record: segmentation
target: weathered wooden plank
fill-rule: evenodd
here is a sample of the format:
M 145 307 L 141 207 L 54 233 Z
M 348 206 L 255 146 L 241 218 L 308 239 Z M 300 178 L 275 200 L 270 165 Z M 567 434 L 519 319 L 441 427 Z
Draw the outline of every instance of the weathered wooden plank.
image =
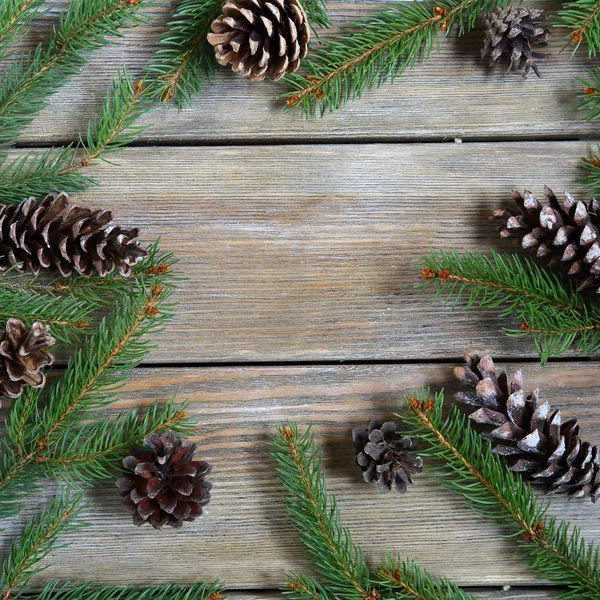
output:
M 141 226 L 146 240 L 161 236 L 164 248 L 176 252 L 187 280 L 181 283 L 177 297 L 180 307 L 174 322 L 163 335 L 151 360 L 168 362 L 265 361 L 459 357 L 468 348 L 486 348 L 502 356 L 535 355 L 531 342 L 504 337 L 500 329 L 509 323 L 491 311 L 456 311 L 428 304 L 433 294 L 416 295 L 418 258 L 432 247 L 485 250 L 487 245 L 512 251 L 512 244 L 500 240 L 487 216 L 493 209 L 506 203 L 510 189 L 525 187 L 540 192 L 546 182 L 558 192 L 566 188 L 583 197 L 586 193 L 578 181 L 580 157 L 592 151 L 592 143 L 560 143 L 345 145 L 131 149 L 118 154 L 119 165 L 101 164 L 90 170 L 102 183 L 76 199 L 93 207 L 115 208 L 118 221 Z
M 285 140 L 345 140 L 368 137 L 385 140 L 466 138 L 571 137 L 595 134 L 594 124 L 584 124 L 580 113 L 574 108 L 575 98 L 591 64 L 582 50 L 573 61 L 568 51 L 560 52 L 564 44 L 562 32 L 556 31 L 549 49 L 553 56 L 552 61 L 542 67 L 544 78 L 525 81 L 517 74 L 505 76 L 500 66 L 491 71 L 480 57 L 481 30 L 460 39 L 451 38 L 442 42 L 440 54 L 400 78 L 397 83 L 366 93 L 364 98 L 321 120 L 304 120 L 298 115 L 285 115 L 277 98 L 284 88 L 274 83 L 250 83 L 225 70 L 219 73 L 211 86 L 182 113 L 166 107 L 142 119 L 142 123 L 156 125 L 145 137 L 151 141 L 172 142 L 179 140 L 210 142 Z M 157 21 L 127 33 L 124 44 L 99 51 L 82 73 L 68 83 L 23 135 L 22 142 L 34 144 L 78 139 L 97 110 L 117 68 L 125 63 L 135 76 L 142 73 L 168 17 L 168 1 L 155 10 Z M 336 25 L 365 16 L 377 7 L 380 1 L 332 2 L 329 8 Z M 56 18 L 54 14 L 40 22 L 37 32 L 24 42 L 24 47 L 31 47 L 33 42 L 43 38 Z M 557 4 L 543 1 L 539 5 L 552 11 Z M 54 0 L 58 8 L 66 6 L 65 0 Z
M 130 581 L 149 584 L 170 580 L 186 582 L 219 577 L 231 589 L 274 588 L 284 583 L 284 571 L 310 568 L 289 522 L 267 447 L 267 437 L 282 420 L 295 420 L 303 430 L 311 423 L 319 443 L 323 445 L 330 490 L 337 495 L 343 519 L 363 548 L 370 565 L 375 567 L 385 551 L 413 557 L 436 575 L 446 575 L 461 584 L 478 586 L 531 585 L 536 583 L 512 541 L 501 536 L 501 530 L 477 516 L 456 497 L 446 492 L 424 471 L 406 496 L 381 495 L 375 487 L 365 485 L 353 459 L 350 430 L 376 417 L 390 417 L 404 390 L 422 385 L 452 389 L 451 365 L 373 365 L 369 366 L 314 366 L 310 367 L 139 369 L 122 393 L 118 408 L 147 406 L 156 398 L 169 398 L 175 393 L 190 400 L 190 411 L 196 415 L 199 455 L 213 464 L 214 495 L 205 517 L 177 531 L 156 532 L 147 528 L 136 529 L 119 507 L 118 493 L 111 482 L 96 488 L 90 495 L 90 505 L 85 515 L 92 527 L 72 537 L 72 546 L 52 552 L 49 568 L 36 581 L 51 578 L 92 579 L 104 582 L 122 582 L 124 571 Z M 542 396 L 564 411 L 565 417 L 578 416 L 586 439 L 595 444 L 600 437 L 600 411 L 597 366 L 589 363 L 543 366 L 528 364 L 523 369 L 527 387 L 542 386 Z M 570 502 L 557 497 L 551 512 L 580 526 L 586 539 L 600 541 L 598 507 L 587 501 Z M 27 511 L 0 533 L 0 544 L 4 549 L 18 526 L 40 507 L 41 499 L 36 497 Z

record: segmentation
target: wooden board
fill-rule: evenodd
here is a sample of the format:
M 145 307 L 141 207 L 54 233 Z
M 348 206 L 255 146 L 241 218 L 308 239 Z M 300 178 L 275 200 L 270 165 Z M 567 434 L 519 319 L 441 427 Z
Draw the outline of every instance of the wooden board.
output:
M 424 471 L 406 496 L 383 495 L 374 487 L 363 484 L 360 472 L 353 463 L 350 431 L 375 416 L 386 418 L 392 414 L 405 389 L 425 385 L 453 390 L 451 365 L 309 366 L 305 367 L 138 369 L 121 396 L 117 408 L 145 407 L 156 398 L 187 397 L 198 424 L 194 439 L 199 443 L 199 456 L 213 463 L 214 494 L 205 517 L 179 530 L 157 533 L 147 528 L 136 529 L 119 507 L 118 493 L 111 481 L 89 493 L 90 504 L 84 516 L 92 526 L 71 538 L 72 546 L 52 552 L 49 569 L 36 579 L 38 583 L 49 578 L 91 579 L 119 584 L 126 572 L 128 582 L 152 584 L 172 580 L 188 583 L 206 578 L 221 578 L 231 589 L 274 588 L 284 583 L 284 573 L 292 568 L 308 572 L 309 566 L 288 519 L 267 447 L 267 437 L 283 419 L 295 420 L 303 430 L 312 423 L 318 442 L 323 445 L 329 487 L 338 497 L 342 518 L 364 550 L 369 564 L 375 567 L 385 551 L 412 557 L 435 574 L 450 576 L 459 584 L 484 586 L 531 585 L 538 581 L 528 570 L 513 541 L 501 537 L 499 528 L 477 516 L 456 497 L 446 492 Z M 600 440 L 600 412 L 597 364 L 573 363 L 543 367 L 527 363 L 523 369 L 527 387 L 543 386 L 543 397 L 563 410 L 565 417 L 577 415 L 587 439 L 594 444 Z M 550 512 L 581 527 L 587 541 L 600 541 L 598 507 L 587 501 L 570 502 L 557 497 Z M 34 498 L 29 509 L 0 532 L 0 545 L 5 548 L 20 524 L 39 509 L 40 498 Z
M 441 53 L 398 79 L 397 83 L 367 92 L 364 98 L 321 120 L 305 120 L 299 115 L 285 115 L 281 101 L 275 100 L 285 89 L 274 83 L 250 83 L 223 69 L 190 108 L 177 115 L 176 109 L 166 107 L 143 118 L 142 124 L 156 124 L 143 138 L 154 143 L 172 143 L 176 141 L 199 143 L 315 142 L 336 140 L 347 141 L 363 139 L 393 141 L 403 140 L 502 139 L 534 138 L 571 139 L 595 134 L 596 126 L 582 122 L 582 115 L 574 106 L 582 85 L 579 80 L 588 76 L 588 69 L 596 63 L 585 59 L 585 52 L 581 50 L 576 61 L 571 61 L 569 51 L 564 49 L 563 31 L 555 30 L 549 49 L 553 60 L 542 65 L 543 79 L 532 76 L 525 82 L 518 73 L 505 76 L 502 65 L 490 72 L 480 55 L 483 33 L 479 29 L 461 39 L 451 38 L 441 41 Z M 162 2 L 152 13 L 155 18 L 150 24 L 128 32 L 121 46 L 113 46 L 99 51 L 79 76 L 73 78 L 26 131 L 21 141 L 28 144 L 48 144 L 77 139 L 98 110 L 118 68 L 125 64 L 135 76 L 142 74 L 169 17 L 169 2 Z M 335 25 L 365 17 L 383 2 L 379 0 L 347 1 L 328 4 Z M 37 33 L 24 40 L 22 47 L 28 49 L 45 36 L 56 21 L 56 12 L 39 21 Z M 536 4 L 552 13 L 558 4 L 541 0 Z M 66 0 L 51 0 L 58 10 L 65 7 Z
M 500 334 L 503 326 L 515 325 L 491 311 L 453 311 L 440 305 L 430 306 L 432 293 L 417 295 L 419 258 L 431 248 L 486 250 L 490 247 L 512 251 L 512 243 L 501 240 L 487 217 L 493 209 L 507 204 L 510 190 L 527 188 L 541 193 L 546 182 L 560 194 L 565 188 L 584 198 L 587 193 L 578 180 L 580 159 L 594 148 L 590 143 L 516 143 L 222 147 L 138 148 L 119 152 L 117 166 L 103 163 L 89 170 L 102 184 L 75 198 L 86 205 L 114 209 L 119 222 L 141 226 L 145 240 L 162 236 L 163 249 L 177 252 L 185 278 L 176 294 L 180 307 L 171 327 L 158 339 L 159 349 L 151 356 L 154 362 L 178 363 L 447 358 L 458 358 L 467 350 L 489 350 L 501 356 L 536 356 L 532 343 Z

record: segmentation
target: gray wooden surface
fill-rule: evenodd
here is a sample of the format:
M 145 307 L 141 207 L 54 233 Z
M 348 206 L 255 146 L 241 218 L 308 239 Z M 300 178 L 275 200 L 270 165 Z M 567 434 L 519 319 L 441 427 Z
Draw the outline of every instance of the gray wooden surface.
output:
M 115 409 L 147 406 L 154 398 L 188 398 L 198 423 L 195 435 L 201 457 L 213 463 L 214 496 L 205 516 L 176 533 L 133 528 L 118 507 L 118 491 L 109 483 L 92 490 L 86 517 L 93 525 L 68 547 L 53 552 L 35 583 L 55 577 L 106 582 L 189 582 L 218 577 L 227 583 L 233 600 L 275 600 L 288 569 L 311 570 L 288 520 L 266 446 L 267 435 L 284 419 L 295 419 L 302 429 L 311 423 L 323 448 L 330 487 L 338 496 L 343 518 L 373 566 L 386 550 L 414 558 L 434 573 L 468 586 L 477 597 L 510 600 L 550 600 L 558 594 L 532 575 L 512 543 L 437 485 L 425 471 L 406 497 L 383 496 L 364 484 L 352 461 L 350 430 L 376 416 L 391 415 L 404 390 L 424 384 L 453 390 L 451 368 L 466 351 L 490 351 L 514 370 L 523 358 L 528 387 L 542 386 L 545 396 L 568 416 L 577 416 L 589 442 L 600 443 L 598 364 L 594 357 L 575 355 L 541 368 L 529 341 L 509 339 L 500 332 L 508 323 L 491 312 L 456 310 L 430 305 L 431 294 L 416 295 L 418 257 L 432 247 L 476 250 L 509 249 L 486 219 L 491 210 L 504 205 L 512 188 L 541 192 L 544 184 L 584 197 L 579 159 L 596 149 L 596 125 L 583 123 L 573 103 L 591 62 L 581 55 L 571 62 L 557 31 L 551 45 L 552 61 L 542 66 L 544 79 L 504 76 L 501 68 L 489 71 L 479 58 L 480 30 L 461 40 L 443 40 L 440 54 L 399 79 L 320 121 L 282 114 L 277 84 L 251 84 L 224 72 L 183 112 L 164 106 L 142 120 L 154 124 L 138 145 L 88 169 L 101 184 L 74 198 L 82 204 L 113 209 L 120 223 L 141 226 L 145 241 L 162 236 L 163 248 L 177 253 L 185 279 L 179 287 L 177 315 L 143 368 L 136 371 Z M 76 140 L 100 106 L 116 69 L 125 63 L 133 74 L 140 74 L 168 17 L 171 2 L 162 2 L 154 9 L 155 21 L 128 33 L 120 45 L 104 49 L 57 94 L 21 138 L 15 156 Z M 600 541 L 597 506 L 558 498 L 552 511 L 580 526 L 587 539 Z M 380 2 L 332 2 L 330 9 L 336 24 L 368 13 Z M 66 0 L 51 0 L 54 8 L 20 44 L 26 50 L 47 34 Z M 4 550 L 25 520 L 38 510 L 41 498 L 34 498 L 29 508 L 0 532 L 0 549 Z M 542 1 L 536 4 L 551 11 L 557 4 Z M 43 495 L 54 493 L 49 483 Z

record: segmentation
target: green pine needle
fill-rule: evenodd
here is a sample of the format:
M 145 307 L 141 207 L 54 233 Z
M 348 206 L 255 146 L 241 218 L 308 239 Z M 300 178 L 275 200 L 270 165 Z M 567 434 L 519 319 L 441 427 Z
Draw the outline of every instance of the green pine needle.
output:
M 11 68 L 0 76 L 0 145 L 11 144 L 17 139 L 23 129 L 47 103 L 49 96 L 59 90 L 70 75 L 77 73 L 94 49 L 106 44 L 110 38 L 122 35 L 121 29 L 134 27 L 144 20 L 139 10 L 149 5 L 149 0 L 72 0 L 67 10 L 61 14 L 59 27 L 55 28 L 47 44 L 40 44 L 34 52 L 15 61 Z
M 586 172 L 586 175 L 583 181 L 586 185 L 590 187 L 593 195 L 600 195 L 600 146 L 598 146 L 598 153 L 588 158 L 583 158 L 582 165 Z
M 124 67 L 116 76 L 108 93 L 98 116 L 89 124 L 86 139 L 80 142 L 85 152 L 82 161 L 84 167 L 107 152 L 116 150 L 130 144 L 143 135 L 150 126 L 135 126 L 137 119 L 149 109 L 143 105 L 147 94 L 143 81 L 135 82 Z
M 86 417 L 98 422 L 97 410 L 114 401 L 116 390 L 127 380 L 127 372 L 139 364 L 151 347 L 148 337 L 158 333 L 170 317 L 171 307 L 168 303 L 172 274 L 161 272 L 133 280 L 130 289 L 120 301 L 116 303 L 111 317 L 102 321 L 93 336 L 87 337 L 82 347 L 76 350 L 66 370 L 43 397 L 43 408 L 39 409 L 41 394 L 39 390 L 27 387 L 11 409 L 7 426 L 8 439 L 2 438 L 3 451 L 0 457 L 0 514 L 11 514 L 17 510 L 24 495 L 30 493 L 29 487 L 52 467 L 64 475 L 68 462 L 58 465 L 64 449 L 66 459 L 82 459 L 73 461 L 72 478 L 81 473 L 85 482 L 90 480 L 92 474 L 106 472 L 108 462 L 116 457 L 120 444 L 125 444 L 128 439 L 141 439 L 145 434 L 133 416 L 116 418 L 109 427 L 103 420 L 95 426 L 105 431 L 105 440 L 92 440 L 84 437 L 94 431 L 94 427 L 81 425 Z M 170 402 L 149 411 L 141 423 L 152 429 L 165 427 L 172 423 L 176 430 L 186 426 L 183 420 L 183 413 Z
M 144 438 L 154 433 L 170 430 L 180 434 L 189 433 L 192 427 L 185 413 L 186 403 L 177 404 L 172 400 L 165 403 L 155 402 L 142 416 L 136 408 L 126 414 L 111 418 L 102 419 L 100 414 L 94 415 L 98 421 L 90 425 L 84 425 L 73 431 L 71 435 L 61 435 L 55 444 L 40 452 L 36 462 L 46 470 L 48 476 L 63 479 L 71 486 L 92 485 L 99 480 L 114 478 L 119 462 L 127 453 L 130 447 L 142 445 Z
M 35 153 L 20 155 L 13 159 L 14 154 L 4 153 L 0 154 L 0 203 L 19 203 L 29 197 L 43 198 L 47 193 L 59 193 L 66 190 L 70 193 L 83 191 L 95 181 L 80 171 L 80 165 L 76 160 L 76 153 L 72 146 L 59 149 L 50 149 Z
M 279 478 L 288 495 L 286 501 L 289 515 L 304 545 L 316 571 L 323 580 L 324 584 L 296 572 L 288 573 L 288 588 L 283 592 L 294 600 L 363 600 L 382 598 L 416 600 L 475 600 L 473 596 L 447 581 L 435 579 L 411 561 L 395 561 L 389 557 L 378 572 L 374 575 L 370 574 L 360 548 L 352 542 L 350 531 L 342 525 L 335 497 L 327 494 L 326 480 L 322 464 L 321 451 L 316 445 L 310 428 L 301 436 L 295 424 L 286 424 L 278 429 L 277 435 L 271 437 L 271 446 Z
M 403 560 L 399 557 L 395 558 L 388 556 L 378 574 L 378 581 L 381 589 L 386 591 L 395 600 L 411 600 L 415 598 L 424 599 L 434 598 L 460 600 L 476 600 L 473 595 L 465 591 L 446 579 L 436 579 L 432 577 L 425 571 L 419 568 L 415 562 Z
M 523 259 L 517 255 L 492 253 L 489 258 L 479 253 L 433 252 L 422 259 L 423 268 L 421 275 L 425 281 L 423 289 L 433 285 L 437 287 L 434 301 L 444 293 L 447 302 L 453 301 L 452 308 L 456 307 L 464 295 L 465 301 L 461 304 L 467 309 L 474 307 L 500 309 L 500 316 L 516 318 L 519 327 L 504 330 L 510 336 L 531 336 L 542 362 L 572 349 L 593 353 L 600 347 L 600 305 L 592 298 L 577 293 L 571 281 L 563 282 L 558 276 L 527 258 Z
M 326 484 L 320 451 L 315 448 L 314 437 L 310 430 L 300 436 L 295 424 L 280 427 L 276 436 L 272 437 L 273 457 L 277 465 L 277 473 L 288 495 L 286 501 L 289 513 L 301 540 L 305 545 L 317 571 L 327 584 L 327 589 L 336 597 L 342 597 L 348 600 L 369 598 L 370 591 L 369 572 L 360 548 L 352 542 L 350 531 L 342 525 L 335 497 L 327 494 Z
M 3 561 L 0 579 L 0 589 L 3 594 L 2 598 L 9 598 L 17 587 L 24 587 L 33 576 L 46 568 L 38 564 L 56 546 L 56 540 L 59 534 L 80 529 L 86 525 L 78 519 L 82 506 L 82 494 L 72 495 L 66 490 L 62 495 L 51 501 L 48 507 L 26 524 L 21 534 L 12 544 L 6 557 Z
M 33 19 L 38 15 L 45 0 L 3 0 L 0 6 L 0 61 L 4 60 L 8 54 L 10 47 L 24 35 L 26 28 Z
M 153 94 L 159 101 L 169 101 L 174 100 L 179 108 L 186 104 L 190 104 L 194 95 L 199 94 L 215 72 L 216 62 L 213 49 L 206 39 L 212 22 L 220 13 L 225 0 L 182 0 L 175 11 L 173 19 L 168 25 L 168 29 L 158 41 L 160 48 L 151 59 L 149 73 L 153 80 Z
M 300 110 L 306 117 L 337 110 L 350 100 L 360 98 L 366 89 L 379 86 L 388 81 L 392 82 L 408 68 L 427 58 L 435 46 L 439 45 L 440 30 L 449 31 L 457 27 L 459 36 L 473 28 L 479 17 L 497 6 L 507 4 L 509 0 L 442 0 L 438 3 L 428 2 L 395 2 L 342 30 L 334 39 L 328 40 L 312 51 L 302 64 L 304 74 L 289 74 L 282 80 L 290 91 L 281 97 L 286 100 L 287 110 Z
M 594 121 L 600 118 L 600 67 L 599 67 L 589 72 L 589 79 L 581 81 L 584 86 L 583 91 L 578 97 L 579 101 L 578 109 L 586 111 L 586 114 L 584 118 L 585 121 L 590 122 Z
M 600 2 L 597 0 L 575 0 L 564 4 L 562 9 L 558 11 L 557 18 L 557 26 L 568 29 L 570 41 L 574 44 L 574 48 L 573 52 L 576 52 L 583 40 L 587 43 L 589 56 L 594 58 L 600 48 Z
M 89 582 L 76 585 L 72 587 L 58 582 L 49 582 L 36 598 L 40 600 L 221 600 L 226 598 L 221 594 L 223 587 L 219 582 L 209 583 L 199 583 L 189 587 L 173 583 L 148 588 L 105 586 Z
M 105 160 L 104 154 L 121 148 L 135 141 L 147 130 L 149 126 L 136 126 L 137 119 L 151 109 L 145 101 L 148 93 L 142 81 L 134 82 L 127 69 L 118 72 L 107 95 L 99 113 L 88 126 L 86 138 L 80 140 L 80 151 L 72 146 L 58 149 L 51 149 L 10 159 L 11 155 L 7 153 L 0 155 L 0 202 L 17 203 L 28 197 L 43 197 L 48 193 L 57 193 L 64 191 L 71 193 L 82 191 L 98 182 L 83 173 L 83 169 L 97 159 Z
M 522 477 L 514 475 L 502 458 L 495 454 L 490 443 L 482 439 L 458 408 L 453 405 L 447 417 L 443 416 L 443 392 L 431 399 L 429 391 L 422 389 L 405 397 L 406 407 L 401 409 L 398 415 L 404 423 L 403 434 L 416 435 L 425 446 L 419 453 L 426 459 L 430 459 L 429 470 L 446 488 L 462 497 L 473 510 L 483 517 L 503 525 L 511 537 L 518 540 L 533 570 L 554 584 L 568 587 L 566 591 L 559 592 L 559 597 L 565 600 L 597 600 L 600 596 L 599 548 L 585 542 L 578 529 L 547 516 L 549 502 L 538 502 L 534 493 Z

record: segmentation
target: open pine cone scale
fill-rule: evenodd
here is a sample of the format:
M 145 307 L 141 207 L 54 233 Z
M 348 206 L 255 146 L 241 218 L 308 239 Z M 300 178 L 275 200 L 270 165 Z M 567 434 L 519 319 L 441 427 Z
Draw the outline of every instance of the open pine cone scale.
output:
M 474 390 L 459 391 L 455 399 L 462 404 L 479 407 L 468 416 L 475 422 L 485 428 L 483 434 L 491 440 L 494 446 L 494 452 L 507 458 L 511 470 L 528 475 L 534 480 L 545 484 L 547 494 L 568 493 L 571 498 L 588 496 L 595 502 L 600 496 L 600 458 L 597 447 L 581 440 L 579 426 L 575 420 L 562 421 L 560 410 L 554 410 L 548 402 L 540 402 L 539 388 L 528 394 L 523 390 L 522 373 L 518 370 L 510 381 L 505 372 L 497 373 L 491 357 L 467 356 L 467 366 L 455 368 L 455 376 L 464 384 Z

